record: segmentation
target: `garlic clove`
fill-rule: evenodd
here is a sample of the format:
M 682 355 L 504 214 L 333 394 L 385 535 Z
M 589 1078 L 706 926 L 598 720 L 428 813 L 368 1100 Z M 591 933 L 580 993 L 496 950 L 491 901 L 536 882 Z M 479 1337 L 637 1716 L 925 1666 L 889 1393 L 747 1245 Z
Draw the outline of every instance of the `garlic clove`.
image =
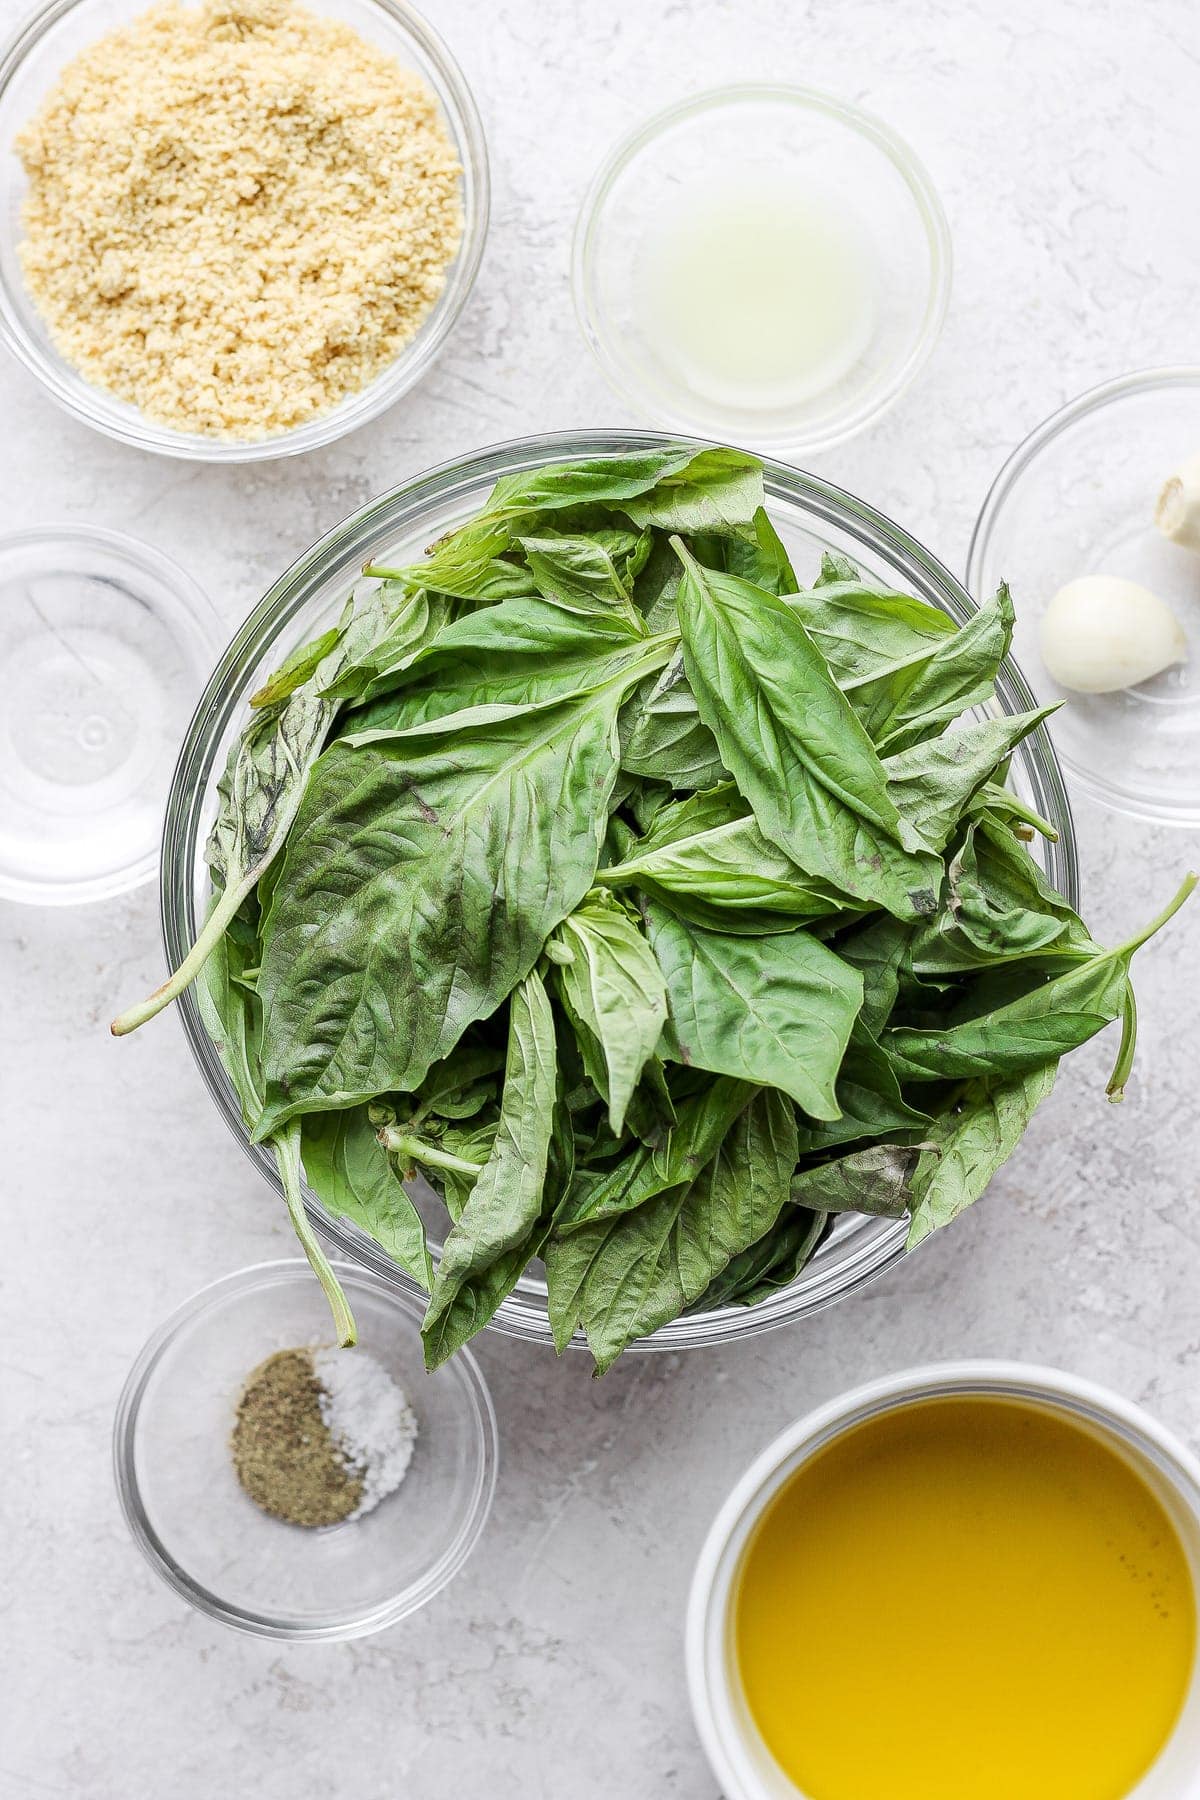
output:
M 1189 458 L 1168 478 L 1161 491 L 1156 505 L 1155 520 L 1158 527 L 1169 539 L 1185 547 L 1200 552 L 1200 453 Z
M 1054 595 L 1040 621 L 1041 654 L 1048 673 L 1062 687 L 1080 693 L 1107 693 L 1135 686 L 1188 657 L 1184 631 L 1170 607 L 1151 591 L 1134 582 L 1116 577 L 1088 576 L 1069 582 Z

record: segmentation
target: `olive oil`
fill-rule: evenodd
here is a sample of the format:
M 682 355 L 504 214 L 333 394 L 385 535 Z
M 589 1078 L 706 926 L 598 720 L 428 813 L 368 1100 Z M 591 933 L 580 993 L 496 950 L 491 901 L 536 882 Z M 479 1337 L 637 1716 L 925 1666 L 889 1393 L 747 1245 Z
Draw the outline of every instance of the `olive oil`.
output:
M 1173 1730 L 1189 1683 L 1195 1649 L 1196 1607 L 1189 1561 L 1167 1511 L 1132 1467 L 1103 1442 L 1051 1411 L 997 1399 L 958 1398 L 914 1403 L 867 1421 L 833 1442 L 797 1471 L 766 1511 L 744 1553 L 734 1603 L 734 1644 L 742 1692 L 762 1739 L 783 1772 L 809 1800 L 1124 1800 L 1145 1773 Z

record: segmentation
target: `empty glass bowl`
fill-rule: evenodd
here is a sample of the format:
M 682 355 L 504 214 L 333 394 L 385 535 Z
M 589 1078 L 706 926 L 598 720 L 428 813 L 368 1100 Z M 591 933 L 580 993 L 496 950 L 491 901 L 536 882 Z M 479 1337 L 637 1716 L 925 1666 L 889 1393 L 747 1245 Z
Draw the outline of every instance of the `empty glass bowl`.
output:
M 360 1346 L 383 1364 L 403 1389 L 419 1423 L 412 1461 L 400 1486 L 363 1517 L 319 1530 L 293 1526 L 262 1512 L 237 1483 L 229 1448 L 237 1400 L 251 1370 L 276 1350 L 329 1343 L 330 1325 L 325 1299 L 303 1258 L 246 1267 L 200 1291 L 163 1324 L 145 1345 L 127 1379 L 115 1421 L 114 1462 L 119 1501 L 134 1539 L 158 1574 L 195 1607 L 237 1629 L 268 1637 L 298 1640 L 347 1639 L 384 1629 L 427 1603 L 456 1575 L 478 1540 L 491 1507 L 497 1468 L 496 1425 L 489 1394 L 475 1359 L 465 1350 L 434 1375 L 425 1372 L 419 1328 L 423 1307 L 367 1270 L 343 1267 L 338 1271 L 357 1318 Z
M 164 829 L 161 893 L 166 951 L 171 967 L 183 960 L 208 903 L 203 848 L 230 742 L 246 719 L 248 698 L 291 648 L 334 623 L 350 592 L 370 586 L 360 572 L 369 561 L 408 560 L 478 511 L 498 478 L 556 462 L 660 447 L 673 441 L 662 435 L 608 430 L 530 437 L 436 468 L 377 500 L 335 528 L 275 584 L 221 658 L 191 724 L 176 771 Z M 823 549 L 843 553 L 881 584 L 920 596 L 962 622 L 975 605 L 951 574 L 910 536 L 869 506 L 827 483 L 777 463 L 765 464 L 766 504 L 803 580 L 815 575 Z M 906 1222 L 845 1214 L 796 1283 L 754 1308 L 733 1307 L 679 1318 L 633 1348 L 675 1349 L 745 1337 L 821 1310 L 885 1271 L 903 1254 Z M 1058 889 L 1073 903 L 1077 900 L 1077 862 L 1068 801 L 1048 738 L 1038 729 L 1015 750 L 1010 781 L 1059 832 L 1059 842 L 1030 845 Z M 218 1110 L 278 1193 L 274 1160 L 263 1146 L 249 1146 L 238 1103 L 188 991 L 179 1002 L 187 1038 Z M 411 1282 L 370 1238 L 343 1219 L 333 1219 L 311 1193 L 306 1201 L 313 1220 L 340 1254 L 369 1267 L 397 1290 L 415 1292 Z M 531 1269 L 497 1311 L 496 1328 L 535 1343 L 551 1344 L 544 1281 Z M 1022 711 L 1032 704 L 1020 671 L 1008 660 L 998 677 L 999 704 L 1008 712 Z
M 1014 451 L 994 481 L 976 525 L 969 553 L 967 585 L 977 595 L 989 594 L 1002 578 L 1011 586 L 1016 612 L 1014 652 L 1041 704 L 1066 701 L 1049 726 L 1063 765 L 1082 789 L 1114 811 L 1164 824 L 1200 826 L 1200 555 L 1168 540 L 1155 526 L 1155 502 L 1164 483 L 1181 462 L 1200 453 L 1200 366 L 1136 372 L 1095 388 L 1051 416 Z M 1039 646 L 1040 617 L 1051 598 L 1065 583 L 1090 574 L 1128 578 L 1154 591 L 1175 610 L 1189 642 L 1190 660 L 1128 690 L 1102 694 L 1065 693 L 1044 669 Z
M 314 0 L 312 10 L 343 22 L 419 75 L 435 94 L 462 166 L 463 239 L 442 293 L 414 338 L 373 381 L 329 411 L 296 428 L 255 441 L 230 441 L 156 424 L 129 404 L 88 383 L 57 351 L 24 285 L 19 256 L 25 175 L 13 150 L 14 138 L 38 109 L 66 63 L 88 45 L 146 12 L 151 0 L 52 0 L 20 28 L 0 56 L 0 338 L 56 401 L 81 420 L 112 437 L 142 449 L 191 460 L 246 463 L 292 455 L 329 444 L 384 412 L 428 371 L 461 312 L 477 275 L 487 230 L 489 189 L 486 147 L 477 108 L 459 68 L 435 31 L 407 0 Z
M 657 424 L 773 451 L 813 453 L 853 435 L 876 419 L 912 381 L 937 341 L 948 302 L 952 266 L 948 225 L 932 182 L 907 144 L 882 121 L 835 97 L 802 87 L 748 83 L 715 90 L 671 106 L 617 145 L 599 171 L 581 207 L 573 254 L 573 287 L 581 328 L 609 381 L 630 405 Z

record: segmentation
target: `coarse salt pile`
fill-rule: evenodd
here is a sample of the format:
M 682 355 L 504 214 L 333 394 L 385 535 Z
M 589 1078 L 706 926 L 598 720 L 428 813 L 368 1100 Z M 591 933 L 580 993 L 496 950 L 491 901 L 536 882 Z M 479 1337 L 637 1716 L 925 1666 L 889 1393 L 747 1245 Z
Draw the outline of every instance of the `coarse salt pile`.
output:
M 405 1395 L 382 1364 L 361 1349 L 320 1348 L 312 1353 L 313 1369 L 321 1390 L 319 1401 L 322 1419 L 346 1466 L 363 1481 L 361 1497 L 348 1518 L 357 1519 L 370 1511 L 399 1486 L 409 1467 L 418 1433 L 417 1421 Z
M 29 179 L 21 254 L 26 283 L 60 353 L 88 380 L 172 428 L 239 440 L 260 438 L 304 424 L 370 382 L 410 341 L 436 302 L 461 239 L 460 168 L 434 95 L 421 79 L 347 26 L 285 0 L 207 0 L 201 6 L 161 5 L 99 40 L 68 65 L 15 145 Z

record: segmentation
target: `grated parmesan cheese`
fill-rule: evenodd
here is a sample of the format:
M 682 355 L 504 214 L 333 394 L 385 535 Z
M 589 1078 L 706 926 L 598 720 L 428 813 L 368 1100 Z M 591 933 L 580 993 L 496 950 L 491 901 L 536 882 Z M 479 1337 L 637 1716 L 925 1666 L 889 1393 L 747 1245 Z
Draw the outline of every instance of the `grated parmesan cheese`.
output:
M 29 179 L 21 254 L 26 283 L 60 353 L 90 381 L 172 428 L 237 439 L 260 438 L 307 422 L 371 381 L 409 342 L 438 298 L 461 237 L 460 169 L 435 97 L 420 78 L 342 23 L 314 15 L 291 0 L 207 0 L 198 7 L 164 4 L 99 40 L 68 65 L 15 146 Z

